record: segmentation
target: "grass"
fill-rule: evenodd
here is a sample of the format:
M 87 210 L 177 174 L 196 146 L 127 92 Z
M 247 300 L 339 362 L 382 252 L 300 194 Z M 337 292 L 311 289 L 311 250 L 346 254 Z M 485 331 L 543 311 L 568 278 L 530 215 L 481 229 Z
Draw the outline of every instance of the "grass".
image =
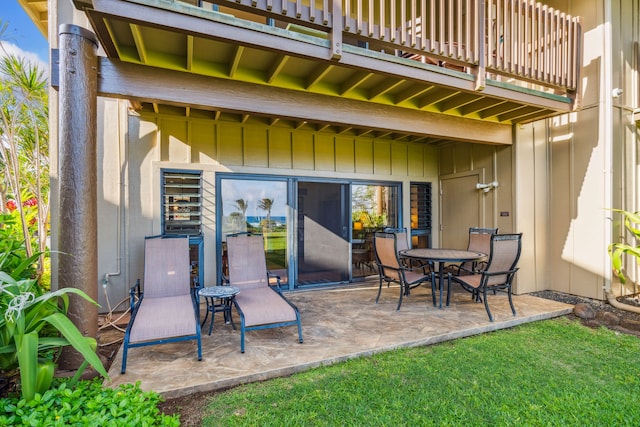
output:
M 605 328 L 592 330 L 564 317 L 426 347 L 399 350 L 319 368 L 292 376 L 239 387 L 214 396 L 208 404 L 203 426 L 228 425 L 388 426 L 485 426 L 640 426 L 640 405 L 636 404 L 640 391 L 640 341 L 637 337 L 618 334 Z

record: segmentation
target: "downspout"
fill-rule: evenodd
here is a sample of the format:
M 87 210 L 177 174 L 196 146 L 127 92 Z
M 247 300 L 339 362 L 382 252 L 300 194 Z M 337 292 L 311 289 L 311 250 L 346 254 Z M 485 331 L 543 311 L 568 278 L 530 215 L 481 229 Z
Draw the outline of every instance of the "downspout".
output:
M 604 69 L 602 74 L 604 78 L 602 95 L 603 99 L 603 123 L 605 128 L 602 134 L 604 138 L 604 192 L 603 199 L 605 207 L 611 207 L 613 199 L 612 196 L 612 176 L 613 160 L 612 156 L 613 146 L 613 101 L 612 97 L 613 83 L 611 80 L 613 76 L 612 51 L 612 21 L 611 0 L 604 0 L 603 46 L 602 44 L 603 65 Z M 614 308 L 618 302 L 613 294 L 611 287 L 611 278 L 612 268 L 610 256 L 604 257 L 603 274 L 604 283 L 603 288 L 607 300 Z M 605 221 L 603 232 L 605 242 L 612 242 L 612 228 L 611 221 Z
M 102 284 L 105 291 L 105 295 L 108 303 L 108 297 L 106 293 L 106 288 L 110 281 L 110 277 L 121 275 L 121 269 L 122 251 L 121 247 L 122 243 L 122 232 L 121 227 L 122 221 L 123 203 L 122 199 L 123 191 L 122 187 L 124 181 L 122 176 L 124 172 L 122 164 L 122 150 L 120 137 L 122 125 L 121 121 L 122 119 L 121 105 L 120 103 L 124 101 L 118 101 L 117 116 L 118 114 L 117 127 L 118 136 L 117 163 L 119 169 L 117 186 L 118 190 L 118 203 L 115 232 L 116 230 L 116 267 L 115 271 L 106 273 L 104 275 Z

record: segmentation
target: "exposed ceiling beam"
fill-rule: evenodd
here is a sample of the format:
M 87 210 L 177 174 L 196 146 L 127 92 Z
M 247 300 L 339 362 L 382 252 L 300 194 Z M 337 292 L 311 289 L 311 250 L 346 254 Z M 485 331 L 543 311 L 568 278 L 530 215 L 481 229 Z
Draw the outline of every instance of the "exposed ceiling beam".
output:
M 360 137 L 365 136 L 374 132 L 372 129 L 364 129 L 366 130 L 362 130 L 356 135 Z
M 193 69 L 193 65 L 194 45 L 194 37 L 188 34 L 187 38 L 187 42 L 186 65 L 186 69 L 190 71 Z
M 446 112 L 452 110 L 457 109 L 472 102 L 477 99 L 477 95 L 464 93 L 463 94 L 459 94 L 440 103 L 439 108 L 440 112 Z
M 278 76 L 286 64 L 290 56 L 283 54 L 279 54 L 276 58 L 271 67 L 268 73 L 267 78 L 267 83 L 271 84 Z
M 237 70 L 245 48 L 242 46 L 236 46 L 236 48 L 233 54 L 233 58 L 230 62 L 228 73 L 229 78 L 233 78 L 234 77 Z
M 425 93 L 434 88 L 434 86 L 424 86 L 417 85 L 410 87 L 401 92 L 397 94 L 394 100 L 395 104 L 398 104 L 412 99 Z
M 306 85 L 306 89 L 309 90 L 315 85 L 334 68 L 334 65 L 328 64 L 320 64 L 311 74 L 307 80 Z
M 499 104 L 505 103 L 506 101 L 499 102 L 501 101 L 492 98 L 484 97 L 486 98 L 481 98 L 466 105 L 460 108 L 460 112 L 463 116 L 471 114 L 480 112 L 486 109 Z
M 399 79 L 401 80 L 389 79 L 385 83 L 378 85 L 374 88 L 369 91 L 369 100 L 373 100 L 377 97 L 381 96 L 404 83 L 407 80 Z
M 130 24 L 130 29 L 138 55 L 139 59 L 141 63 L 146 64 L 147 62 L 147 55 L 145 46 L 143 38 L 140 27 L 138 25 Z
M 480 113 L 481 118 L 485 119 L 505 114 L 508 112 L 520 109 L 523 105 L 512 102 L 505 102 L 507 103 L 500 104 L 493 107 L 488 108 L 484 110 Z
M 445 88 L 439 87 L 429 92 L 424 96 L 420 97 L 418 101 L 418 108 L 424 108 L 430 105 L 436 104 L 455 95 L 459 93 L 457 91 Z
M 340 94 L 343 95 L 355 89 L 364 82 L 375 74 L 371 72 L 363 71 L 358 71 L 342 85 L 340 90 Z
M 377 131 L 426 135 L 448 139 L 501 144 L 511 141 L 511 126 L 507 125 L 391 106 L 299 91 L 294 91 L 242 82 L 197 75 L 190 73 L 127 63 L 99 56 L 99 69 L 98 92 L 101 96 L 134 99 L 144 102 L 161 103 L 210 110 L 222 110 L 256 114 L 271 118 L 276 111 L 278 116 L 296 121 L 310 121 L 351 128 L 355 123 L 360 128 L 370 128 Z M 52 80 L 52 86 L 57 86 L 57 81 Z

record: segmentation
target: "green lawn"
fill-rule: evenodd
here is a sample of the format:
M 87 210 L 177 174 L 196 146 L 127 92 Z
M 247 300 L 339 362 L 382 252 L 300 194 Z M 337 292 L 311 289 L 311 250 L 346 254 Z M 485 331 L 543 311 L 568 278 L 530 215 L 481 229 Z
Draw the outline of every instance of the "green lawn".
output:
M 214 396 L 209 403 L 203 425 L 296 426 L 300 425 L 393 426 L 640 426 L 640 339 L 633 336 L 621 335 L 606 329 L 592 330 L 566 318 L 560 318 L 431 346 L 399 350 L 316 369 L 292 376 L 239 387 Z
M 286 231 L 275 231 L 271 232 L 263 233 L 265 239 L 267 268 L 270 270 L 286 269 Z

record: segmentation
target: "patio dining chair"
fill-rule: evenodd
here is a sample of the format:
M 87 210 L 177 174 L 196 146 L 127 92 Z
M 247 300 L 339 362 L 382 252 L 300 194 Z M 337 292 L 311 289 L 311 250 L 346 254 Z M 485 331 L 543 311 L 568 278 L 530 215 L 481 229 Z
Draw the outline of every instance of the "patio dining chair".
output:
M 471 227 L 469 230 L 469 240 L 467 250 L 476 252 L 480 252 L 489 255 L 490 253 L 490 242 L 491 236 L 498 233 L 498 228 L 485 228 Z M 460 264 L 455 264 L 448 266 L 447 270 L 452 274 L 457 275 L 463 275 L 476 274 L 480 272 L 486 267 L 487 263 L 486 261 L 475 261 L 471 262 L 464 262 Z
M 386 227 L 383 231 L 388 233 L 392 233 L 396 234 L 396 248 L 403 266 L 404 265 L 408 268 L 412 269 L 417 267 L 422 268 L 424 275 L 434 270 L 433 263 L 413 259 L 413 260 L 402 256 L 401 252 L 412 248 L 409 244 L 409 235 L 406 228 L 396 228 Z
M 197 298 L 190 285 L 189 240 L 187 236 L 155 236 L 145 238 L 144 267 L 143 288 L 139 279 L 130 291 L 130 301 L 131 313 L 130 320 L 126 329 L 123 344 L 123 355 L 121 373 L 125 373 L 129 348 L 189 340 L 197 340 L 198 361 L 202 359 L 201 336 Z
M 374 236 L 374 249 L 379 275 L 379 288 L 375 303 L 378 303 L 380 297 L 383 282 L 392 283 L 396 283 L 400 285 L 400 295 L 397 307 L 399 311 L 403 300 L 403 296 L 409 296 L 411 288 L 416 287 L 425 282 L 431 281 L 433 303 L 436 304 L 435 298 L 435 276 L 433 271 L 425 273 L 422 267 L 413 269 L 403 264 L 398 253 L 398 234 L 390 232 L 376 232 Z
M 303 343 L 300 314 L 296 306 L 289 301 L 281 292 L 279 277 L 271 275 L 267 269 L 263 235 L 244 233 L 227 235 L 228 266 L 229 270 L 228 283 L 239 288 L 241 292 L 232 300 L 241 320 L 241 352 L 244 353 L 245 347 L 245 335 L 246 331 L 297 325 L 299 342 Z M 270 279 L 274 279 L 274 285 L 270 284 Z
M 497 234 L 491 235 L 490 242 L 490 253 L 486 268 L 477 274 L 456 276 L 449 273 L 448 280 L 459 284 L 465 289 L 471 292 L 473 298 L 477 301 L 482 300 L 490 321 L 494 321 L 488 304 L 487 295 L 487 291 L 497 291 L 506 292 L 508 296 L 508 300 L 514 317 L 516 314 L 512 299 L 512 282 L 516 272 L 518 271 L 517 265 L 521 251 L 521 243 L 522 233 L 517 234 Z

